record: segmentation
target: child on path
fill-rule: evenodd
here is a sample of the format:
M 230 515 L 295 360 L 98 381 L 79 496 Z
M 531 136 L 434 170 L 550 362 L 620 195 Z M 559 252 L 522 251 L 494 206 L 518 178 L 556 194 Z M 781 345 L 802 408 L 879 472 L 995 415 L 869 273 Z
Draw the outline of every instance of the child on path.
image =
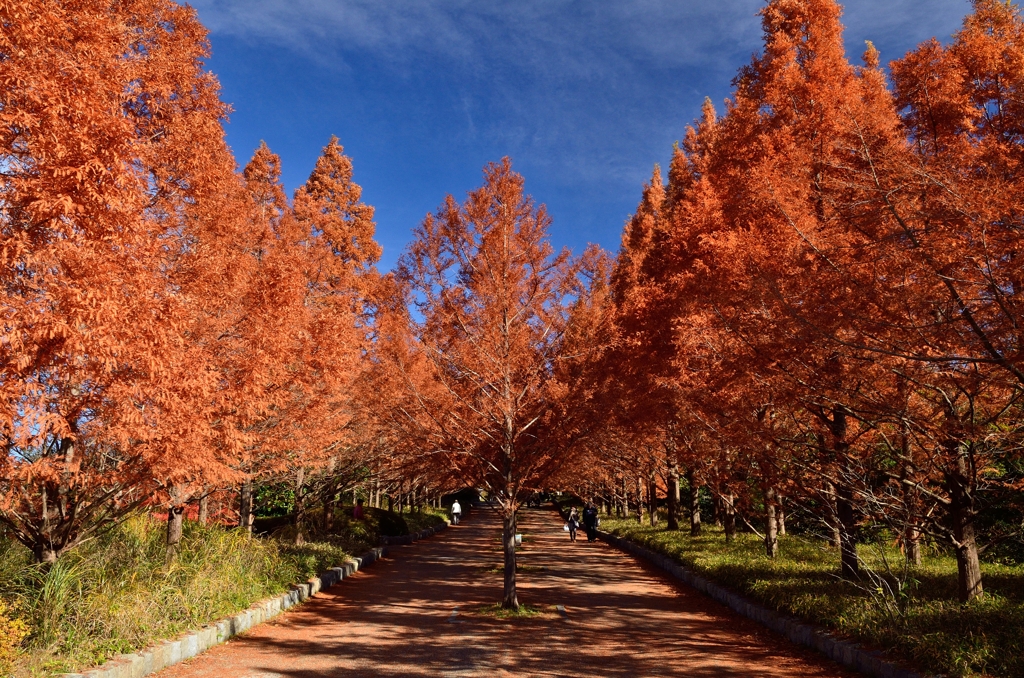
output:
M 455 500 L 451 506 L 452 522 L 453 524 L 458 525 L 461 516 L 462 510 L 458 500 Z
M 580 523 L 578 513 L 576 507 L 572 507 L 570 513 L 567 523 L 569 530 L 571 542 L 575 542 L 578 528 Z

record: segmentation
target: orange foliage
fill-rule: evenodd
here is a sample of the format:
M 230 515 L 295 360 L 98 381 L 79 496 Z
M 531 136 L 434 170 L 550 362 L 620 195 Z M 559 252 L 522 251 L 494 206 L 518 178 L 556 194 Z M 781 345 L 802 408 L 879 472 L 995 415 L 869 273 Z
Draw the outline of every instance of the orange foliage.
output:
M 0 4 L 0 43 L 2 183 L 0 262 L 4 324 L 0 340 L 1 431 L 6 452 L 0 459 L 0 521 L 41 560 L 49 560 L 143 503 L 169 501 L 171 533 L 185 503 L 204 491 L 303 465 L 317 466 L 351 446 L 352 395 L 366 341 L 360 296 L 380 252 L 373 238 L 372 208 L 362 205 L 341 147 L 333 139 L 292 211 L 279 182 L 279 161 L 264 145 L 239 178 L 220 126 L 228 108 L 219 101 L 217 81 L 201 64 L 208 51 L 205 34 L 192 9 L 166 0 L 143 0 L 114 4 L 84 0 L 61 4 L 32 0 Z

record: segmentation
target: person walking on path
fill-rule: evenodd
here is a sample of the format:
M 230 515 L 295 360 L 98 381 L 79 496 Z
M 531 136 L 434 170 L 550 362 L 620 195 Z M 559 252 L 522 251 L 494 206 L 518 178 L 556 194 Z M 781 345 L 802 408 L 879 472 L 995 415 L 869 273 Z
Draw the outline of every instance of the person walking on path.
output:
M 597 539 L 598 513 L 596 506 L 591 501 L 584 510 L 582 516 L 583 523 L 586 529 L 588 542 L 592 542 Z
M 571 542 L 576 542 L 577 531 L 580 524 L 579 517 L 576 507 L 572 507 L 567 522 Z
M 451 507 L 452 521 L 453 524 L 458 525 L 461 516 L 462 510 L 460 505 L 457 499 L 453 503 Z

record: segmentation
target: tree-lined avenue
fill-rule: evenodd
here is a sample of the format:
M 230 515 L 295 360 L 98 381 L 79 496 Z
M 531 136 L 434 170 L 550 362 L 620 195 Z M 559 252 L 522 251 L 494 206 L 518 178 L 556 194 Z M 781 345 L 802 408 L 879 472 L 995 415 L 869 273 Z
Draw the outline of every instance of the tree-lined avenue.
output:
M 524 510 L 519 521 L 525 542 L 519 555 L 521 603 L 540 610 L 536 616 L 502 620 L 488 613 L 502 590 L 500 518 L 496 511 L 480 510 L 469 521 L 411 547 L 393 549 L 393 555 L 290 612 L 192 660 L 161 673 L 159 678 L 312 678 L 316 676 L 495 676 L 835 676 L 848 675 L 837 666 L 793 645 L 688 588 L 668 582 L 663 575 L 603 543 L 569 542 L 556 515 L 547 511 Z

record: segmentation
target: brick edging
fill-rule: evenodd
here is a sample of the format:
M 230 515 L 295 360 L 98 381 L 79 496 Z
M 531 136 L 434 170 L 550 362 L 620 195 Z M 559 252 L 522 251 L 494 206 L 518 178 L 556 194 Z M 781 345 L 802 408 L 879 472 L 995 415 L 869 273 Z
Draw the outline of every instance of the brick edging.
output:
M 320 575 L 293 586 L 289 592 L 256 603 L 241 612 L 188 633 L 174 640 L 159 641 L 135 653 L 117 656 L 99 667 L 78 673 L 63 674 L 62 678 L 141 678 L 196 656 L 256 626 L 305 601 L 322 590 L 334 585 L 388 554 L 388 545 L 407 544 L 431 536 L 448 527 L 447 521 L 441 525 L 423 530 L 413 535 L 405 535 L 406 540 L 393 542 L 371 550 L 359 557 L 349 559 L 339 566 L 330 568 Z
M 647 549 L 633 542 L 599 530 L 598 535 L 601 539 L 618 548 L 642 558 L 671 574 L 678 579 L 738 613 L 782 635 L 797 644 L 818 651 L 838 663 L 867 675 L 882 678 L 924 678 L 924 675 L 906 670 L 884 659 L 879 652 L 868 650 L 856 643 L 835 638 L 824 629 L 751 602 L 745 598 L 712 582 L 666 556 Z

